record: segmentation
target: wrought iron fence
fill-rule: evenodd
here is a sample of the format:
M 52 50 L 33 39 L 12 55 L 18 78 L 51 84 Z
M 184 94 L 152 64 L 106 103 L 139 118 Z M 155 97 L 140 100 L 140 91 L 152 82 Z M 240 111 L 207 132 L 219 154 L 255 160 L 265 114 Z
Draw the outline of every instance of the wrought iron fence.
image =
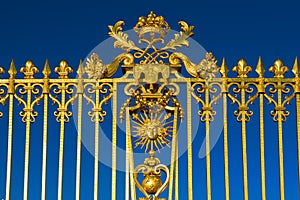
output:
M 227 77 L 229 69 L 224 58 L 220 67 L 216 66 L 215 58 L 209 53 L 205 59 L 198 65 L 194 64 L 183 54 L 178 52 L 168 53 L 165 49 L 179 47 L 178 42 L 184 45 L 187 38 L 191 36 L 193 28 L 189 26 L 184 22 L 180 22 L 183 32 L 176 36 L 174 41 L 167 44 L 165 48 L 150 53 L 137 47 L 126 38 L 121 28 L 122 22 L 118 22 L 115 26 L 110 26 L 110 35 L 117 40 L 116 46 L 136 53 L 128 53 L 120 54 L 110 65 L 104 65 L 97 55 L 93 54 L 87 61 L 86 67 L 80 61 L 76 78 L 69 78 L 69 74 L 73 72 L 75 68 L 70 67 L 66 61 L 62 61 L 54 70 L 58 77 L 50 79 L 51 71 L 47 60 L 42 72 L 45 78 L 34 78 L 39 71 L 32 61 L 27 61 L 20 71 L 24 76 L 23 80 L 16 78 L 17 71 L 13 60 L 8 71 L 9 78 L 0 80 L 0 103 L 8 106 L 8 112 L 1 112 L 0 116 L 8 115 L 7 163 L 6 168 L 6 183 L 6 200 L 10 199 L 12 170 L 12 159 L 14 155 L 12 151 L 13 135 L 17 133 L 18 127 L 14 127 L 14 121 L 17 115 L 14 111 L 17 106 L 21 106 L 22 110 L 19 114 L 26 126 L 23 187 L 23 199 L 28 199 L 28 189 L 30 158 L 30 137 L 33 133 L 37 115 L 43 116 L 43 126 L 41 192 L 41 199 L 46 199 L 47 142 L 49 136 L 49 121 L 53 115 L 60 126 L 57 199 L 62 199 L 64 157 L 65 143 L 64 137 L 66 133 L 65 124 L 69 122 L 72 115 L 71 104 L 77 101 L 77 142 L 76 163 L 76 199 L 80 199 L 80 178 L 86 173 L 81 170 L 82 132 L 82 115 L 89 115 L 94 125 L 94 199 L 102 199 L 98 192 L 99 182 L 98 177 L 99 173 L 99 128 L 104 120 L 112 120 L 111 145 L 112 158 L 111 173 L 111 191 L 109 191 L 112 200 L 117 199 L 117 185 L 125 185 L 125 199 L 178 199 L 180 191 L 178 173 L 187 173 L 187 199 L 198 199 L 193 193 L 195 178 L 192 173 L 199 168 L 192 163 L 196 153 L 193 150 L 192 111 L 194 107 L 193 102 L 197 102 L 199 109 L 199 123 L 204 123 L 205 127 L 206 191 L 208 200 L 213 197 L 211 177 L 211 146 L 210 135 L 211 125 L 216 115 L 223 115 L 223 156 L 224 164 L 221 168 L 224 172 L 225 199 L 230 200 L 229 150 L 228 137 L 230 133 L 228 125 L 228 118 L 235 117 L 237 122 L 241 123 L 243 187 L 244 199 L 248 199 L 248 170 L 247 147 L 247 124 L 255 113 L 251 109 L 251 104 L 258 100 L 259 110 L 259 118 L 260 170 L 257 174 L 261 180 L 261 199 L 267 199 L 266 188 L 265 152 L 265 106 L 273 107 L 270 113 L 275 125 L 277 124 L 280 187 L 273 190 L 280 190 L 280 199 L 285 199 L 285 175 L 284 164 L 283 125 L 290 113 L 285 106 L 295 100 L 297 133 L 298 177 L 298 184 L 300 180 L 300 68 L 297 58 L 292 69 L 294 77 L 288 78 L 284 77 L 288 70 L 281 60 L 277 60 L 268 70 L 275 75 L 271 78 L 264 78 L 265 69 L 260 58 L 255 69 L 258 77 L 249 79 L 248 75 L 253 69 L 243 58 L 231 70 L 237 73 L 236 77 Z M 126 171 L 125 182 L 117 181 L 117 145 L 118 135 L 117 122 L 120 118 L 126 121 Z M 151 23 L 145 16 L 139 22 L 135 28 L 141 39 L 145 41 L 144 33 L 160 33 L 160 38 L 148 38 L 149 43 L 155 39 L 160 41 L 169 27 L 161 16 Z M 187 168 L 179 168 L 177 156 L 179 143 L 177 134 L 178 126 L 182 117 L 186 118 L 186 133 L 179 133 L 185 135 L 187 139 Z M 159 151 L 164 146 L 169 146 L 171 150 L 169 166 L 161 162 L 155 155 L 155 150 Z M 144 163 L 134 163 L 134 152 L 133 145 L 143 147 L 149 154 Z M 183 88 L 178 87 L 178 83 L 186 85 L 186 110 L 183 109 L 183 103 L 176 98 Z M 120 92 L 117 88 L 121 83 L 126 85 L 122 94 L 128 97 L 119 109 L 117 103 Z M 105 103 L 112 103 L 112 110 L 111 119 L 106 118 L 107 112 L 104 107 Z M 215 112 L 213 104 L 222 102 L 222 108 L 221 113 Z M 112 77 L 121 65 L 124 73 L 122 77 Z M 233 114 L 228 112 L 228 101 L 237 106 Z M 91 103 L 90 112 L 84 113 L 82 109 L 84 103 Z M 164 109 L 168 113 L 162 116 L 164 120 L 160 121 L 160 109 Z M 43 103 L 43 113 L 38 113 L 35 108 Z M 49 113 L 50 101 L 56 110 L 53 114 Z M 183 77 L 179 72 L 186 69 L 188 77 Z M 158 61 L 158 58 L 167 59 L 168 63 Z M 139 63 L 135 63 L 135 59 L 145 58 Z M 1 74 L 5 73 L 4 68 L 0 68 Z M 140 172 L 144 175 L 143 180 L 139 176 Z M 137 194 L 136 187 L 142 192 Z M 221 78 L 215 78 L 219 73 Z M 19 104 L 15 104 L 15 99 Z M 131 140 L 135 137 L 136 141 Z

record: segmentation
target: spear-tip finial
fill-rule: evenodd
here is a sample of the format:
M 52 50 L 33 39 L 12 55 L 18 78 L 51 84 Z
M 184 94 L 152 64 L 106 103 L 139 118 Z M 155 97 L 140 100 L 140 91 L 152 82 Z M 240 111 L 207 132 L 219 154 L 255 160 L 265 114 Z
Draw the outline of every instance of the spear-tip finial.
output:
M 9 70 L 8 69 L 8 74 L 9 74 L 11 79 L 15 78 L 15 76 L 17 73 L 17 71 L 15 65 L 14 60 L 12 59 Z
M 222 76 L 222 78 L 226 78 L 228 74 L 229 71 L 228 68 L 226 61 L 225 57 L 224 59 L 223 57 L 222 62 L 220 69 L 220 72 Z
M 84 69 L 82 60 L 80 58 L 80 62 L 78 67 L 77 72 L 79 78 L 83 78 L 83 77 L 85 70 Z
M 51 71 L 48 59 L 46 59 L 43 71 L 41 72 L 44 74 L 44 78 L 49 78 L 49 77 L 51 73 Z
M 296 57 L 292 71 L 293 72 L 295 77 L 298 78 L 300 77 L 300 68 L 299 64 L 298 57 Z
M 256 71 L 259 77 L 259 78 L 263 78 L 264 76 L 265 70 L 264 66 L 262 62 L 262 58 L 260 57 L 259 57 L 257 66 L 255 71 Z

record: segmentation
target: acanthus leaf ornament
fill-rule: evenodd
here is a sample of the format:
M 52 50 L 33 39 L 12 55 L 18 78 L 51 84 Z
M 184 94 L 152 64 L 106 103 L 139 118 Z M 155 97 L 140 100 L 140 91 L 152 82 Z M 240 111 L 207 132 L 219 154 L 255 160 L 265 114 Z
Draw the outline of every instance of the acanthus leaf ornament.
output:
M 170 49 L 172 50 L 176 50 L 179 46 L 179 48 L 183 46 L 184 46 L 188 47 L 189 45 L 188 38 L 194 35 L 193 31 L 194 27 L 195 26 L 189 26 L 186 22 L 182 21 L 181 20 L 178 24 L 181 26 L 181 30 L 183 30 L 178 33 L 180 34 L 175 34 L 173 39 L 164 47 L 162 49 L 166 50 Z
M 181 65 L 180 60 L 186 69 L 189 74 L 194 77 L 199 77 L 205 80 L 210 80 L 216 77 L 216 76 L 219 72 L 220 68 L 217 64 L 216 65 L 217 61 L 211 52 L 206 54 L 206 58 L 202 59 L 199 64 L 196 64 L 191 61 L 187 56 L 182 53 L 178 52 L 175 52 L 170 55 L 169 60 L 170 64 L 175 67 L 176 66 Z
M 206 58 L 202 60 L 199 64 L 195 66 L 196 70 L 199 75 L 199 77 L 206 80 L 210 80 L 216 77 L 216 76 L 219 72 L 220 67 L 216 65 L 217 61 L 215 57 L 214 57 L 212 53 L 206 53 Z
M 101 59 L 100 59 L 98 54 L 94 53 L 92 53 L 92 55 L 88 58 L 87 59 L 86 64 L 85 71 L 87 74 L 89 78 L 94 79 L 99 79 L 104 78 L 106 73 L 107 73 L 107 65 L 105 65 Z
M 134 43 L 133 41 L 129 40 L 128 39 L 128 34 L 122 32 L 122 26 L 124 25 L 124 21 L 119 21 L 113 26 L 108 26 L 110 31 L 109 34 L 109 36 L 113 37 L 116 41 L 114 43 L 114 47 L 116 48 L 120 48 L 128 52 L 132 50 L 140 50 Z

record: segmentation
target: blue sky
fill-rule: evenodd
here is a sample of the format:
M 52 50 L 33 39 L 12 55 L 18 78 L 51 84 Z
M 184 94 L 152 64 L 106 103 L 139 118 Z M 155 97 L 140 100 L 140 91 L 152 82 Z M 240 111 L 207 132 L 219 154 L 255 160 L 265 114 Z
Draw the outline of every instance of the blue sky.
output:
M 1 1 L 0 6 L 0 65 L 7 70 L 13 57 L 18 69 L 30 58 L 41 70 L 47 57 L 52 69 L 59 64 L 60 60 L 65 59 L 76 69 L 80 59 L 84 59 L 93 48 L 108 37 L 108 26 L 119 20 L 125 20 L 125 29 L 131 29 L 136 23 L 138 17 L 146 15 L 152 10 L 156 13 L 165 17 L 172 29 L 178 30 L 177 22 L 183 20 L 195 26 L 195 35 L 193 39 L 200 43 L 206 50 L 212 51 L 219 61 L 225 56 L 229 67 L 235 66 L 239 58 L 245 58 L 251 66 L 256 67 L 258 56 L 262 56 L 265 67 L 269 68 L 277 58 L 282 58 L 285 64 L 291 68 L 293 64 L 295 57 L 300 55 L 300 19 L 299 14 L 300 2 L 295 0 L 273 1 L 244 0 L 212 1 L 135 1 L 59 1 Z M 284 125 L 286 133 L 284 140 L 285 147 L 286 185 L 286 199 L 291 200 L 298 199 L 297 170 L 296 166 L 295 115 L 294 104 L 288 109 L 292 112 L 289 121 Z M 266 143 L 268 156 L 266 163 L 267 177 L 267 194 L 270 199 L 279 199 L 278 157 L 276 152 L 277 130 L 270 118 L 266 120 L 267 133 L 270 137 Z M 232 199 L 242 200 L 242 183 L 241 158 L 239 142 L 240 126 L 231 118 L 232 131 L 229 137 L 232 148 L 229 153 L 232 158 L 230 167 Z M 212 170 L 213 194 L 214 199 L 223 199 L 224 190 L 222 173 L 216 169 L 223 164 L 217 158 L 222 155 L 222 141 L 219 141 L 212 154 L 212 166 L 216 173 Z M 194 160 L 200 168 L 194 168 L 195 176 L 194 180 L 199 179 L 195 184 L 195 199 L 205 199 L 205 178 L 204 174 L 205 160 L 195 156 Z M 70 149 L 67 153 L 70 159 L 67 166 L 64 190 L 64 199 L 73 199 L 74 193 L 74 165 L 75 157 Z M 249 123 L 248 134 L 249 140 L 254 142 L 248 145 L 249 151 L 249 159 L 258 160 L 258 117 L 253 115 L 253 122 Z M 250 199 L 259 199 L 260 194 L 259 169 L 259 162 L 254 162 L 248 166 L 251 177 L 249 183 Z M 22 180 L 23 169 L 14 164 L 14 169 L 12 186 L 16 192 L 12 193 L 12 200 L 22 199 L 22 187 L 18 179 Z M 5 196 L 5 170 L 6 166 L 4 152 L 0 158 L 0 199 Z M 22 159 L 24 150 L 23 137 L 20 131 L 20 136 L 16 136 L 14 150 L 18 158 Z M 88 194 L 82 199 L 91 199 L 92 191 L 92 173 L 84 178 L 83 190 Z M 56 199 L 55 191 L 57 179 L 49 173 L 48 185 L 49 189 L 48 199 Z M 32 181 L 29 190 L 30 200 L 39 199 L 39 193 L 33 192 L 40 189 L 40 181 Z M 54 159 L 57 153 L 57 145 L 49 149 L 53 162 L 49 161 L 55 175 L 57 164 Z M 93 164 L 93 157 L 84 149 L 84 169 L 89 170 L 88 166 Z M 41 157 L 40 142 L 32 143 L 31 156 Z M 6 147 L 6 131 L 1 131 L 0 151 L 4 151 Z M 49 140 L 54 143 L 58 138 L 58 125 L 53 122 L 53 136 Z M 77 138 L 72 134 L 65 137 L 70 142 L 67 148 L 73 149 Z M 103 199 L 110 199 L 106 192 L 111 186 L 105 186 L 100 189 L 103 193 Z M 35 166 L 31 170 L 31 175 L 35 177 L 34 172 L 40 170 L 40 162 L 36 161 Z M 35 131 L 32 141 L 39 141 L 41 137 L 41 131 Z M 68 124 L 69 132 L 76 132 L 74 124 Z M 195 139 L 198 145 L 203 139 L 203 135 Z M 109 168 L 101 166 L 102 172 L 109 172 Z M 1 126 L 6 126 L 5 118 L 0 121 Z M 104 178 L 111 179 L 107 173 L 101 173 Z M 193 152 L 198 152 L 200 147 L 196 145 Z M 125 188 L 121 187 L 117 189 L 122 193 Z M 41 130 L 42 125 L 37 125 L 37 129 Z M 228 110 L 233 113 L 234 106 Z M 236 76 L 230 71 L 229 76 Z M 15 124 L 21 127 L 21 122 Z M 258 109 L 253 107 L 257 114 Z M 287 76 L 292 76 L 290 71 Z M 271 77 L 270 72 L 266 76 Z

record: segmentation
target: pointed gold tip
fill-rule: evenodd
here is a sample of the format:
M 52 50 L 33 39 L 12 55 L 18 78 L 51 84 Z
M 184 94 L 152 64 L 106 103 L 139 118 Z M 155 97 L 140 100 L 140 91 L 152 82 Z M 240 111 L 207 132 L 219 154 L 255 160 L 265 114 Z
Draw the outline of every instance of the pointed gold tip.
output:
M 222 62 L 220 69 L 220 72 L 222 76 L 222 78 L 226 78 L 228 73 L 229 72 L 228 67 L 226 63 L 226 59 L 224 58 L 223 57 Z
M 10 78 L 15 78 L 15 76 L 17 73 L 17 71 L 15 65 L 14 60 L 12 59 L 9 70 L 8 71 L 9 76 L 10 74 Z
M 49 76 L 51 72 L 51 71 L 48 59 L 46 59 L 43 71 L 41 72 L 44 74 L 44 78 L 50 77 Z
M 259 57 L 257 66 L 255 71 L 256 71 L 259 76 L 259 78 L 260 78 L 264 77 L 265 69 L 263 64 L 262 61 L 261 57 Z
M 298 57 L 296 57 L 292 71 L 293 72 L 295 77 L 298 78 L 300 77 L 300 68 L 299 64 Z
M 80 58 L 80 62 L 77 70 L 78 77 L 81 78 L 83 77 L 85 70 L 84 72 L 83 62 Z

